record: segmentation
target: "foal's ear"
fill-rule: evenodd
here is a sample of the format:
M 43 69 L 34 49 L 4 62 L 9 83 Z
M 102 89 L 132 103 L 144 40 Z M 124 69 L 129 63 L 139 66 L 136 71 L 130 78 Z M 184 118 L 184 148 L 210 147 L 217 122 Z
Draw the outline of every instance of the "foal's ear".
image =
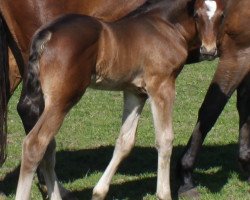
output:
M 223 0 L 216 0 L 217 6 L 217 7 L 223 11 L 225 7 L 225 1 Z
M 189 16 L 194 16 L 195 9 L 195 5 L 197 0 L 189 0 L 187 3 L 187 8 Z

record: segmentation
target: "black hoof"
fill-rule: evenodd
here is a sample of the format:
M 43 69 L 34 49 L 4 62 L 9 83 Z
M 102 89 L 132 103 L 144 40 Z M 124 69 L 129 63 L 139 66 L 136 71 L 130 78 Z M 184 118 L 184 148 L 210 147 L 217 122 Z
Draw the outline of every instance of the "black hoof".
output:
M 79 200 L 71 193 L 67 193 L 67 195 L 63 196 L 62 199 L 65 200 Z
M 250 172 L 250 163 L 248 162 L 241 161 L 240 163 L 239 161 L 239 167 L 242 172 L 246 174 Z
M 244 176 L 244 180 L 245 178 L 250 185 L 250 166 L 249 162 L 245 162 L 241 161 L 240 163 L 239 161 L 239 168 L 242 173 L 242 175 Z
M 250 183 L 250 177 L 248 177 L 247 182 L 249 185 Z
M 188 190 L 184 190 L 184 188 L 180 188 L 178 192 L 178 197 L 179 199 L 188 200 L 200 200 L 200 195 L 197 189 L 198 188 L 193 187 L 195 188 L 192 188 Z

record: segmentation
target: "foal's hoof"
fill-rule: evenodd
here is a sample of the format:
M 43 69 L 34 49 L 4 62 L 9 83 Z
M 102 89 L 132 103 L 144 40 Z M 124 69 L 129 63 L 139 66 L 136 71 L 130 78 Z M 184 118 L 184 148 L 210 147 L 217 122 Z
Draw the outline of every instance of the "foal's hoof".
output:
M 0 192 L 0 200 L 6 200 L 7 197 L 6 196 L 4 193 Z
M 98 194 L 96 194 L 94 193 L 91 200 L 104 200 L 105 198 L 105 197 Z
M 181 192 L 179 189 L 178 194 L 179 199 L 188 200 L 200 200 L 200 195 L 197 189 L 198 188 L 193 188 L 188 190 L 182 191 Z

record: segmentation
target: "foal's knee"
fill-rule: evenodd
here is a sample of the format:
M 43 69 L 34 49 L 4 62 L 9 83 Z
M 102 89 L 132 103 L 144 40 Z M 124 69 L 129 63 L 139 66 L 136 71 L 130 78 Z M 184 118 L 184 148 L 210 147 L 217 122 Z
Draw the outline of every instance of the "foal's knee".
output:
M 119 138 L 117 139 L 116 144 L 115 150 L 117 151 L 118 150 L 121 154 L 122 152 L 123 157 L 125 157 L 129 154 L 135 143 L 135 140 L 134 135 L 130 135 L 126 133 L 127 134 L 121 134 Z
M 22 164 L 26 172 L 33 172 L 37 169 L 38 165 L 42 158 L 44 154 L 44 153 L 42 150 L 43 148 L 41 144 L 39 144 L 39 141 L 38 141 L 29 135 L 27 135 L 24 140 L 23 142 L 22 151 L 22 159 L 23 163 Z
M 156 138 L 156 148 L 160 156 L 164 158 L 170 158 L 172 151 L 174 136 L 171 134 L 165 136 L 164 137 Z

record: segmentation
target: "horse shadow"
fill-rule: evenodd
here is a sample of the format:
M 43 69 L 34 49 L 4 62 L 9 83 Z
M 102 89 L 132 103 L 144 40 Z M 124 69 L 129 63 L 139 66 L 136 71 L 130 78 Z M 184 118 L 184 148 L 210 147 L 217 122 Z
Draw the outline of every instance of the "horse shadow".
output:
M 147 177 L 134 180 L 119 184 L 112 184 L 109 191 L 107 199 L 117 199 L 140 200 L 144 196 L 148 194 L 155 194 L 156 188 L 157 151 L 151 147 L 135 147 L 128 158 L 122 163 L 118 171 L 121 175 L 136 176 L 142 174 L 155 173 L 153 177 Z M 226 183 L 227 183 L 231 173 L 239 170 L 237 162 L 237 144 L 228 144 L 224 145 L 204 146 L 197 161 L 197 169 L 194 174 L 194 178 L 200 185 L 206 187 L 211 193 L 218 193 Z M 76 180 L 95 172 L 103 172 L 108 164 L 112 156 L 114 148 L 113 146 L 103 146 L 95 149 L 86 149 L 71 151 L 66 150 L 57 152 L 57 159 L 56 170 L 59 180 L 63 182 L 68 182 Z M 173 199 L 177 199 L 177 191 L 179 184 L 176 171 L 176 164 L 184 149 L 184 146 L 176 146 L 173 150 L 171 166 L 171 186 L 173 195 Z M 4 179 L 0 181 L 0 190 L 7 195 L 15 193 L 18 177 L 20 167 L 19 166 L 6 175 Z M 94 188 L 88 188 L 82 190 L 72 191 L 73 195 L 79 198 L 91 199 L 92 189 Z M 215 172 L 204 173 L 204 170 L 208 170 L 212 168 L 216 168 Z M 247 179 L 240 173 L 240 180 Z

